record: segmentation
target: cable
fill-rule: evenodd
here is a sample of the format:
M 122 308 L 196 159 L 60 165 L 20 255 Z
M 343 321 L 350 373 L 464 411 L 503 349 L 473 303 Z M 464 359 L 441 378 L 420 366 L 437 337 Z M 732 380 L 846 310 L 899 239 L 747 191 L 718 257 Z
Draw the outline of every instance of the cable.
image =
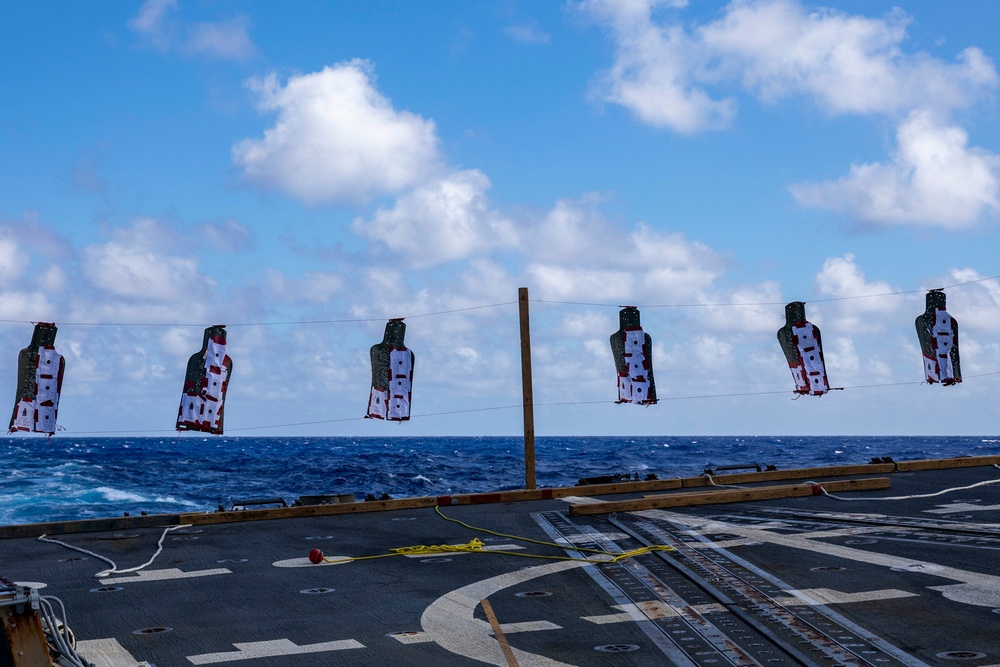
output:
M 845 501 L 871 501 L 878 500 L 893 501 L 935 497 L 957 491 L 967 490 L 983 486 L 1000 483 L 1000 479 L 982 481 L 966 486 L 945 489 L 934 493 L 889 497 L 844 498 L 827 492 L 821 485 L 814 482 L 807 482 L 810 484 L 818 484 L 822 494 L 836 500 Z M 993 464 L 994 468 L 1000 469 L 1000 466 Z
M 261 322 L 240 322 L 223 325 L 229 327 L 264 326 L 307 325 L 382 322 L 388 319 L 413 319 L 486 309 L 517 304 L 517 300 L 490 304 L 486 304 L 410 315 L 395 318 L 383 317 L 361 318 L 346 318 L 323 320 L 304 320 Z M 125 327 L 206 327 L 204 323 L 158 323 L 152 322 L 138 323 L 82 322 L 62 322 L 61 326 Z M 0 323 L 33 324 L 38 322 L 20 320 L 0 319 Z
M 329 558 L 322 555 L 322 562 L 332 564 L 385 558 L 397 556 L 429 555 L 433 554 L 462 552 L 467 553 L 486 553 L 526 558 L 580 562 L 596 564 L 617 562 L 621 560 L 652 552 L 668 552 L 676 550 L 668 545 L 653 545 L 619 553 L 573 545 L 573 550 L 594 555 L 584 558 L 536 554 L 529 554 L 498 550 L 486 550 L 482 541 L 474 537 L 469 543 L 457 545 L 439 545 L 435 546 L 417 545 L 390 549 L 389 553 L 354 557 L 337 557 Z M 436 505 L 435 512 L 442 518 L 471 530 L 513 540 L 541 546 L 552 547 L 560 550 L 567 549 L 566 545 L 502 533 L 488 529 L 474 526 L 445 515 Z
M 696 308 L 781 306 L 786 305 L 786 301 L 778 302 L 714 303 L 647 304 L 634 306 L 638 308 Z M 923 293 L 930 290 L 909 290 L 866 295 L 856 295 L 837 297 L 830 297 L 802 301 L 806 303 L 817 303 L 861 299 L 897 296 Z M 531 302 L 544 304 L 623 308 L 623 304 L 581 302 L 531 299 Z M 941 290 L 956 288 L 1000 278 L 1000 275 L 997 275 L 959 283 L 936 289 Z
M 94 557 L 111 565 L 111 569 L 101 571 L 95 574 L 95 578 L 103 578 L 113 574 L 120 574 L 134 572 L 142 569 L 150 565 L 158 556 L 162 552 L 163 546 L 163 542 L 168 532 L 178 529 L 190 527 L 190 524 L 179 525 L 166 527 L 160 537 L 157 544 L 157 550 L 150 559 L 141 565 L 131 568 L 119 570 L 114 562 L 110 559 L 94 552 L 57 540 L 49 538 L 43 533 L 37 540 L 49 543 L 56 544 L 87 555 Z

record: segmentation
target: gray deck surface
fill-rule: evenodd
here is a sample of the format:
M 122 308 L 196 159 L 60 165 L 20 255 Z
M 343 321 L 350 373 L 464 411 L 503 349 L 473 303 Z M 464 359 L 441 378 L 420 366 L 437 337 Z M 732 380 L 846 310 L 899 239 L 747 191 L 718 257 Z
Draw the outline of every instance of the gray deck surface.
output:
M 479 602 L 487 598 L 520 665 L 705 665 L 1000 665 L 1000 487 L 999 483 L 927 498 L 840 501 L 825 496 L 591 516 L 570 516 L 566 499 L 442 508 L 445 515 L 502 533 L 549 541 L 559 538 L 566 548 L 537 545 L 477 532 L 441 518 L 433 508 L 200 526 L 167 532 L 160 557 L 140 572 L 94 577 L 108 566 L 96 559 L 34 538 L 0 539 L 0 573 L 18 582 L 32 582 L 64 602 L 82 654 L 99 666 L 226 664 L 256 666 L 371 665 L 508 665 Z M 161 528 L 61 535 L 55 538 L 113 559 L 120 570 L 143 564 L 154 553 Z M 891 474 L 891 490 L 842 495 L 870 498 L 930 493 L 1000 478 L 994 466 Z M 330 556 L 368 556 L 411 545 L 465 544 L 478 536 L 488 550 L 312 565 L 305 557 L 316 546 Z M 608 565 L 523 557 L 579 555 L 574 546 L 618 551 L 656 543 L 675 546 L 675 552 L 646 554 Z

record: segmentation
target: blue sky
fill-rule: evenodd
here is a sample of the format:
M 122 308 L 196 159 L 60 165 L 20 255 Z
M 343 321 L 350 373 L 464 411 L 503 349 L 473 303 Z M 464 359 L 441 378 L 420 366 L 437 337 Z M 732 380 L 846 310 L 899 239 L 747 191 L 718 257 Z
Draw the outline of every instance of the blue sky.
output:
M 995 3 L 873 2 L 735 1 L 428 2 L 302 3 L 149 0 L 144 3 L 20 3 L 0 7 L 0 321 L 0 372 L 14 397 L 17 351 L 30 341 L 32 321 L 54 321 L 67 367 L 59 418 L 65 434 L 171 433 L 187 357 L 199 348 L 204 326 L 227 323 L 234 369 L 226 410 L 226 432 L 236 435 L 487 435 L 520 433 L 520 383 L 516 288 L 530 288 L 537 433 L 542 434 L 996 434 L 1000 354 L 1000 291 L 997 236 L 1000 216 L 1000 134 Z M 402 425 L 363 420 L 370 381 L 368 351 L 390 317 L 407 317 L 407 342 L 416 355 L 412 421 Z M 615 405 L 616 379 L 608 338 L 617 328 L 617 305 L 640 305 L 644 329 L 653 337 L 658 406 Z M 807 317 L 822 330 L 830 383 L 844 391 L 794 400 L 792 379 L 774 335 L 789 300 L 807 301 Z M 947 287 L 949 313 L 959 322 L 964 384 L 947 388 L 925 385 L 913 321 L 924 309 L 924 289 Z

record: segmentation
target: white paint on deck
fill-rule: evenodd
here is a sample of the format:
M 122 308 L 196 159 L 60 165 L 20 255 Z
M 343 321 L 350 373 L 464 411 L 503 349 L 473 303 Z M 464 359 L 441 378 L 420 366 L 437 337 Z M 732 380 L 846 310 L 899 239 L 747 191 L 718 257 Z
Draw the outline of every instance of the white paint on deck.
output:
M 101 579 L 99 580 L 101 584 L 107 585 L 182 579 L 229 574 L 233 573 L 227 568 L 219 568 L 184 572 L 176 568 L 157 570 L 147 570 L 141 571 L 134 575 Z
M 107 639 L 77 640 L 76 649 L 81 656 L 96 667 L 150 667 L 150 663 L 143 661 L 137 661 L 125 648 L 121 646 L 115 638 L 107 638 Z
M 945 505 L 938 505 L 936 509 L 923 510 L 925 513 L 942 514 L 962 513 L 982 511 L 1000 510 L 1000 505 L 986 505 L 958 502 Z M 990 524 L 994 526 L 997 524 Z
M 849 604 L 912 597 L 917 597 L 916 593 L 895 589 L 883 589 L 850 593 L 824 588 L 789 590 L 790 597 L 782 598 L 776 598 L 775 601 L 784 606 L 809 605 Z
M 235 643 L 236 651 L 203 654 L 186 657 L 190 662 L 196 665 L 214 664 L 258 658 L 295 655 L 353 649 L 366 648 L 362 644 L 354 640 L 343 640 L 304 645 L 299 646 L 287 639 L 243 643 Z
M 445 594 L 428 606 L 421 618 L 421 624 L 425 633 L 443 648 L 453 653 L 499 667 L 507 667 L 508 663 L 487 622 L 474 618 L 475 611 L 482 600 L 502 590 L 539 578 L 582 566 L 578 561 L 560 561 L 500 575 L 473 583 Z M 520 667 L 572 667 L 574 666 L 522 650 L 512 648 Z M 525 629 L 539 630 L 559 628 L 551 624 L 542 622 L 527 624 L 515 624 Z
M 730 525 L 713 520 L 710 530 L 706 530 L 706 524 L 693 517 L 663 510 L 649 510 L 635 514 L 655 518 L 663 518 L 675 524 L 698 532 L 739 532 L 750 540 L 763 542 L 792 549 L 798 549 L 842 559 L 885 567 L 899 572 L 930 573 L 942 578 L 954 580 L 956 584 L 928 587 L 939 592 L 947 599 L 966 604 L 996 608 L 1000 606 L 1000 576 L 955 568 L 917 559 L 906 558 L 815 540 L 810 533 L 781 534 L 746 526 Z M 885 526 L 874 526 L 872 530 L 884 530 Z

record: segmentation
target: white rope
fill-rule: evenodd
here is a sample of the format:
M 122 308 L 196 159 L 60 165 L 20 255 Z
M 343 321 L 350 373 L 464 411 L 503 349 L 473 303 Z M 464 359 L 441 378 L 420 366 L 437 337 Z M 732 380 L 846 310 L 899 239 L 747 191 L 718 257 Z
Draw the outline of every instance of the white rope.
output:
M 987 480 L 966 486 L 945 489 L 934 493 L 889 497 L 844 498 L 829 493 L 819 484 L 822 494 L 834 499 L 844 501 L 865 501 L 880 500 L 893 501 L 935 497 L 957 491 L 967 490 L 983 486 L 1000 483 L 1000 479 L 995 479 L 991 480 Z M 1000 469 L 1000 466 L 993 464 L 994 468 Z M 814 482 L 808 482 L 812 484 L 817 484 Z
M 112 567 L 110 569 L 101 571 L 95 574 L 96 579 L 106 577 L 112 574 L 120 574 L 138 571 L 150 565 L 158 556 L 162 552 L 163 546 L 163 542 L 168 532 L 178 529 L 190 527 L 189 523 L 184 525 L 170 526 L 165 528 L 157 544 L 157 550 L 150 559 L 141 565 L 132 568 L 124 569 L 118 569 L 116 564 L 111 559 L 96 553 L 55 539 L 47 538 L 45 534 L 41 535 L 37 540 L 59 545 L 78 552 L 94 557 L 107 563 Z

